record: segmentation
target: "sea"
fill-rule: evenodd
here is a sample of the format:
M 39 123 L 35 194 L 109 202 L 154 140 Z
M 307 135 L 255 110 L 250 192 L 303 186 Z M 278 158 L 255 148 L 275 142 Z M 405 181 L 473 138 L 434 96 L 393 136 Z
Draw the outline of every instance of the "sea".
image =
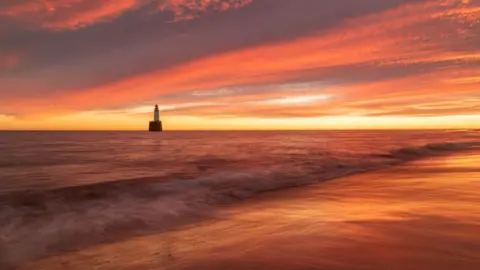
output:
M 14 268 L 25 263 L 131 237 L 172 230 L 192 220 L 219 218 L 217 209 L 272 191 L 288 192 L 288 188 L 313 185 L 351 175 L 380 170 L 423 158 L 461 151 L 480 145 L 480 132 L 471 130 L 432 130 L 428 131 L 169 131 L 158 133 L 131 131 L 0 131 L 0 264 Z

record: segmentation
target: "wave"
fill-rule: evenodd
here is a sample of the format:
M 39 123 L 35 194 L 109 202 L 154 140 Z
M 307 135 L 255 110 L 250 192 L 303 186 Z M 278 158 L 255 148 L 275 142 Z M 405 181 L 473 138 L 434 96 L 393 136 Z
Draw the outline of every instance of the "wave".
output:
M 311 184 L 355 173 L 379 169 L 424 157 L 451 151 L 466 149 L 480 144 L 471 142 L 469 143 L 443 143 L 397 149 L 387 153 L 364 155 L 347 158 L 337 158 L 333 156 L 326 160 L 304 159 L 297 157 L 292 164 L 281 164 L 272 168 L 251 167 L 247 170 L 218 171 L 205 176 L 187 180 L 173 177 L 149 178 L 62 188 L 49 191 L 11 194 L 0 197 L 0 264 L 13 265 L 57 252 L 70 251 L 101 242 L 116 241 L 123 238 L 164 229 L 208 216 L 213 213 L 212 206 L 245 199 L 259 193 L 284 188 Z M 216 162 L 210 160 L 208 163 L 210 167 Z

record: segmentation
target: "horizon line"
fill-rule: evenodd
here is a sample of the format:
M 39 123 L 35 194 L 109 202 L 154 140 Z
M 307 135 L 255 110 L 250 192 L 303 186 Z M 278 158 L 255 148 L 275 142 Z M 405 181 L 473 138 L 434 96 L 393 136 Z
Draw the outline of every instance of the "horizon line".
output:
M 375 128 L 369 129 L 365 128 L 360 128 L 356 129 L 178 129 L 164 130 L 169 131 L 177 132 L 186 131 L 190 132 L 195 131 L 202 132 L 209 131 L 207 132 L 216 131 L 270 131 L 274 132 L 279 131 L 443 131 L 456 131 L 454 130 L 462 131 L 466 130 L 471 131 L 475 131 L 480 129 L 480 128 L 415 128 Z M 56 132 L 60 131 L 63 132 L 130 132 L 148 132 L 148 130 L 136 129 L 30 129 L 32 130 L 24 129 L 0 129 L 0 132 Z

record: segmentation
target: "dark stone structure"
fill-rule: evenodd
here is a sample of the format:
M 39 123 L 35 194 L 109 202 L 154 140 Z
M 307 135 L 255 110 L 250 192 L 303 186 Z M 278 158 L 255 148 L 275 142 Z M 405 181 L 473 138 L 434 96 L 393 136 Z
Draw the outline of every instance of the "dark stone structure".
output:
M 149 124 L 149 131 L 152 132 L 159 132 L 163 131 L 162 122 L 160 121 L 151 121 Z
M 155 105 L 154 114 L 154 121 L 151 121 L 149 125 L 149 131 L 152 132 L 159 132 L 163 131 L 162 123 L 160 120 L 159 114 L 159 110 L 158 105 Z

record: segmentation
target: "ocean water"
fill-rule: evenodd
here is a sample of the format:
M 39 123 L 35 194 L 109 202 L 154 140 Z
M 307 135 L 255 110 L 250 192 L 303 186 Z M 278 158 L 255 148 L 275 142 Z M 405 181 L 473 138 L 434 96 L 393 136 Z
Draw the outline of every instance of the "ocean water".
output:
M 265 179 L 260 178 L 265 174 L 294 175 L 298 178 L 307 177 L 313 173 L 315 178 L 332 171 L 351 171 L 364 170 L 424 154 L 428 155 L 428 148 L 408 152 L 409 148 L 421 147 L 431 144 L 443 144 L 476 141 L 479 137 L 478 132 L 460 131 L 368 131 L 296 131 L 264 132 L 260 131 L 242 132 L 172 132 L 158 133 L 136 132 L 0 132 L 0 194 L 30 190 L 52 190 L 64 187 L 79 186 L 96 183 L 125 181 L 147 179 L 160 182 L 168 182 L 211 178 L 212 181 L 226 177 L 237 178 L 256 178 L 257 183 Z
M 14 266 L 30 261 L 99 244 L 174 228 L 188 220 L 205 218 L 215 214 L 214 208 L 227 203 L 234 203 L 263 192 L 313 184 L 351 174 L 376 170 L 429 156 L 471 148 L 479 144 L 480 134 L 474 131 L 243 131 L 202 132 L 198 131 L 153 133 L 143 132 L 0 132 L 0 264 Z

